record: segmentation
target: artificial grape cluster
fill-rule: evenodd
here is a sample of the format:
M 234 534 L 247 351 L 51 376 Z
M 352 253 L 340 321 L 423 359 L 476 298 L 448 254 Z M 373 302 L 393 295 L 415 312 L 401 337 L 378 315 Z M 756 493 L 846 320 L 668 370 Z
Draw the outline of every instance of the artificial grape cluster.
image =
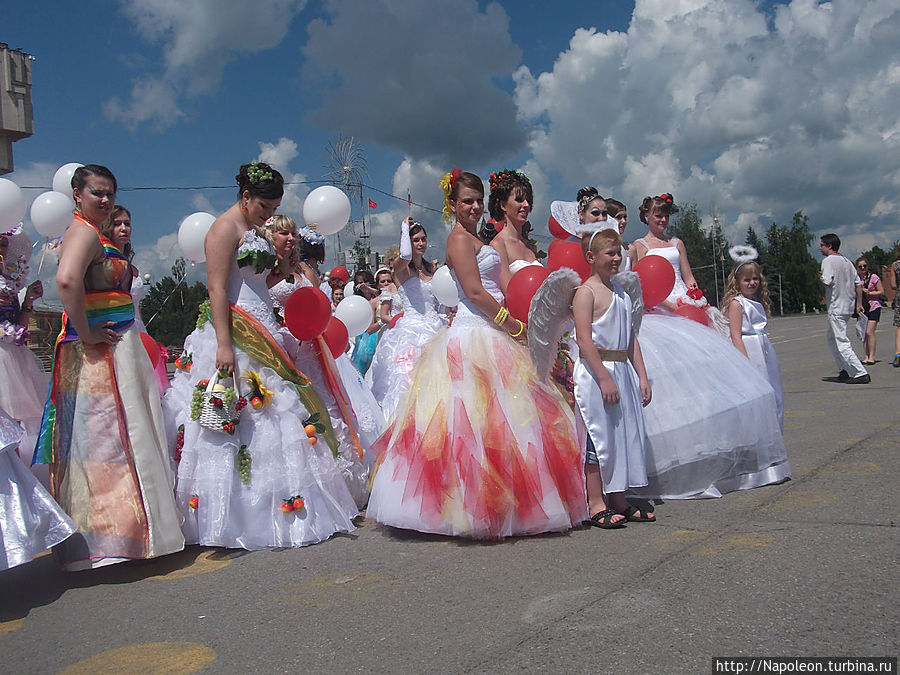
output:
M 190 410 L 190 418 L 195 421 L 199 419 L 203 405 L 203 394 L 206 387 L 202 387 L 198 384 L 193 391 L 192 396 Z
M 225 405 L 230 406 L 233 401 L 235 397 L 235 392 L 234 388 L 229 388 L 224 392 L 223 397 Z
M 252 464 L 251 456 L 245 445 L 241 445 L 237 453 L 237 465 L 240 478 L 243 484 L 250 484 L 251 462 Z
M 246 407 L 248 403 L 246 398 L 242 396 L 238 400 L 235 406 L 235 412 L 239 412 Z

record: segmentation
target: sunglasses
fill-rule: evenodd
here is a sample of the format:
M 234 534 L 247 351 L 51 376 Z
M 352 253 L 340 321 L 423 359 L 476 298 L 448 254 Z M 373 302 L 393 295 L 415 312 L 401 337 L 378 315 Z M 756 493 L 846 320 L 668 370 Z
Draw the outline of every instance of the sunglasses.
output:
M 598 208 L 593 208 L 590 212 L 591 216 L 598 217 L 602 216 L 604 217 L 608 217 L 608 211 L 606 210 L 602 210 Z

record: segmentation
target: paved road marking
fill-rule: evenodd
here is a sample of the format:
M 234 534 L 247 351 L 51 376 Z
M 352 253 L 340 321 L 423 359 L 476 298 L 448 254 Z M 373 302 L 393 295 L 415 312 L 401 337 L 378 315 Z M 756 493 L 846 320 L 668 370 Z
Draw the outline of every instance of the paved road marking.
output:
M 837 501 L 837 496 L 831 493 L 811 490 L 790 490 L 777 497 L 772 503 L 765 506 L 762 508 L 785 511 L 789 510 L 814 509 L 831 504 Z
M 717 555 L 735 553 L 745 553 L 769 546 L 774 542 L 774 535 L 756 532 L 741 533 L 732 534 L 716 538 L 690 552 L 695 555 Z
M 214 650 L 207 646 L 190 642 L 158 642 L 126 646 L 105 651 L 71 665 L 60 671 L 60 675 L 99 675 L 129 673 L 148 675 L 186 675 L 197 672 L 213 664 L 216 660 L 217 656 Z
M 365 602 L 402 584 L 402 580 L 394 577 L 366 572 L 347 571 L 312 577 L 300 582 L 289 584 L 276 590 L 275 599 L 280 603 L 291 606 L 310 606 L 328 608 L 340 603 L 358 603 Z
M 20 618 L 4 621 L 0 621 L 0 636 L 6 635 L 20 629 L 24 624 L 26 618 Z
M 874 462 L 864 461 L 847 461 L 823 467 L 819 472 L 819 476 L 826 476 L 830 477 L 837 476 L 857 476 L 875 473 L 879 473 L 883 471 L 882 466 Z
M 157 580 L 162 579 L 169 580 L 185 578 L 216 571 L 229 565 L 232 561 L 222 549 L 217 550 L 196 552 L 190 551 L 185 551 L 170 557 L 174 557 L 188 564 L 168 572 L 162 572 L 158 575 L 147 578 Z M 195 556 L 193 560 L 189 560 L 191 556 Z

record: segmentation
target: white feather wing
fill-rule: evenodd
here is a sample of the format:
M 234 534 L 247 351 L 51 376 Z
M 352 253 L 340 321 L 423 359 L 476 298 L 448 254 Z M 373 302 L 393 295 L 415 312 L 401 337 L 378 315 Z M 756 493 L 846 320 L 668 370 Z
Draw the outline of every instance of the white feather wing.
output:
M 541 380 L 546 380 L 557 356 L 560 337 L 571 324 L 572 313 L 571 306 L 575 290 L 580 284 L 579 274 L 568 268 L 562 268 L 551 273 L 538 289 L 531 303 L 529 311 L 528 340 L 529 349 L 536 372 Z

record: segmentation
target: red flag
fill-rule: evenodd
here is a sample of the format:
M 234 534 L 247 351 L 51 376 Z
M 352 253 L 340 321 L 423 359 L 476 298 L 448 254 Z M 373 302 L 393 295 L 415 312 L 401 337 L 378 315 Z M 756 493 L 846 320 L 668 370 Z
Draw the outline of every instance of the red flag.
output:
M 373 210 L 377 208 L 377 203 L 370 199 L 368 199 L 368 207 Z

